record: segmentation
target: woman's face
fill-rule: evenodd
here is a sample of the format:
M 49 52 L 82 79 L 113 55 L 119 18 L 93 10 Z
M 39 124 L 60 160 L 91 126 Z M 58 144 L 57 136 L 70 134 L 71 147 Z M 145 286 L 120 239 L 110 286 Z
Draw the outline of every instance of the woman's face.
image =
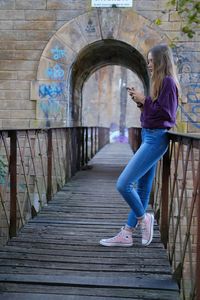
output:
M 153 58 L 151 52 L 149 52 L 148 55 L 147 59 L 148 67 L 151 77 L 152 76 L 154 67 L 153 60 Z

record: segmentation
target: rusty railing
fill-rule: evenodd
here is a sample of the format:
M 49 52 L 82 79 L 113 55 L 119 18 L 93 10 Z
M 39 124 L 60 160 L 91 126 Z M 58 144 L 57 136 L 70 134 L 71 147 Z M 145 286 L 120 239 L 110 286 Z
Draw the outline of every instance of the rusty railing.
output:
M 35 216 L 40 211 L 41 207 L 45 205 L 51 200 L 53 196 L 67 181 L 78 170 L 85 166 L 100 148 L 109 142 L 109 129 L 105 128 L 91 127 L 76 127 L 72 128 L 60 128 L 38 129 L 16 130 L 0 130 L 0 244 L 5 244 L 9 237 L 16 236 L 17 231 L 26 223 L 28 219 Z
M 157 166 L 157 174 L 154 182 L 153 199 L 152 203 L 160 229 L 161 235 L 161 239 L 168 252 L 169 259 L 173 270 L 173 276 L 177 281 L 180 287 L 181 299 L 197 300 L 200 299 L 200 137 L 196 136 L 179 134 L 169 132 L 170 145 L 169 149 Z M 138 141 L 133 143 L 134 138 L 139 137 L 141 129 L 137 128 L 129 128 L 130 138 L 130 143 L 135 152 L 140 142 Z

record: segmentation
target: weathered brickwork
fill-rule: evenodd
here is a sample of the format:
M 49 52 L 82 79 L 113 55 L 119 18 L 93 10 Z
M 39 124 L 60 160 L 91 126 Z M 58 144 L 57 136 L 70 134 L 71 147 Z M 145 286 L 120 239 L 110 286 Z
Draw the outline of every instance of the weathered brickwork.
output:
M 91 43 L 104 38 L 112 38 L 124 41 L 134 47 L 144 56 L 150 44 L 156 43 L 166 39 L 171 40 L 178 37 L 174 51 L 177 61 L 181 82 L 183 86 L 183 92 L 179 115 L 179 129 L 190 132 L 198 132 L 200 127 L 199 108 L 199 53 L 200 47 L 198 34 L 191 40 L 180 32 L 181 21 L 175 9 L 168 10 L 165 0 L 143 0 L 133 1 L 133 9 L 105 9 L 99 10 L 91 9 L 90 0 L 75 1 L 63 0 L 59 1 L 53 0 L 0 0 L 0 104 L 1 108 L 0 119 L 1 127 L 16 128 L 16 124 L 29 127 L 33 124 L 40 126 L 45 123 L 45 119 L 54 113 L 42 112 L 38 101 L 42 100 L 39 96 L 32 100 L 30 99 L 31 81 L 46 80 L 50 84 L 55 78 L 49 78 L 45 68 L 52 69 L 52 58 L 51 47 L 64 46 L 67 54 L 64 71 L 67 76 L 66 68 L 70 68 L 79 51 Z M 57 111 L 57 119 L 66 119 L 59 125 L 66 124 L 67 114 L 66 108 L 68 99 L 67 91 L 60 84 L 57 91 L 59 94 L 59 87 L 64 96 L 58 99 L 54 107 Z M 45 59 L 40 57 L 50 58 L 50 65 L 44 63 Z M 162 23 L 158 26 L 154 23 L 158 17 Z M 62 79 L 63 84 L 67 79 L 64 75 Z M 52 37 L 52 45 L 48 43 Z M 58 113 L 60 102 L 62 107 Z

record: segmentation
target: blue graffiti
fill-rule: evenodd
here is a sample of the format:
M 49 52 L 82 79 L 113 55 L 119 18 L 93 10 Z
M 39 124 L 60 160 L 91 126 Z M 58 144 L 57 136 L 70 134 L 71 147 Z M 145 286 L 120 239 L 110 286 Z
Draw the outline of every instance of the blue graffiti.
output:
M 58 60 L 63 58 L 67 55 L 66 54 L 65 50 L 61 49 L 60 49 L 57 47 L 53 49 L 51 49 L 51 53 L 53 54 L 53 59 Z
M 184 116 L 185 116 L 190 123 L 192 123 L 193 126 L 197 128 L 200 128 L 200 124 L 199 124 L 194 120 L 193 119 L 189 114 L 190 113 L 187 113 L 181 105 L 179 107 Z M 199 116 L 200 113 L 196 112 L 198 113 L 194 112 L 196 113 L 192 112 L 196 115 Z M 200 106 L 198 105 L 194 107 L 196 108 L 194 109 L 199 108 L 200 108 Z
M 190 84 L 189 89 L 190 89 L 191 87 L 192 91 L 188 91 L 187 95 L 188 101 L 188 103 L 200 103 L 200 98 L 198 98 L 198 96 L 196 92 L 196 89 L 200 89 L 200 84 L 198 83 L 194 83 L 196 84 Z
M 46 74 L 47 72 L 47 76 L 51 79 L 56 80 L 60 80 L 64 79 L 64 75 L 65 73 L 63 69 L 61 68 L 59 64 L 56 64 L 54 67 L 50 68 L 48 68 Z
M 45 98 L 46 96 L 51 97 L 55 97 L 59 96 L 63 93 L 64 89 L 64 84 L 62 83 L 54 83 L 50 84 L 43 84 L 39 86 L 39 97 L 41 98 Z
M 51 98 L 46 101 L 42 101 L 40 104 L 40 107 L 44 114 L 47 120 L 49 118 L 49 114 L 52 113 L 55 115 L 60 112 L 61 107 L 60 106 L 59 102 L 55 98 Z

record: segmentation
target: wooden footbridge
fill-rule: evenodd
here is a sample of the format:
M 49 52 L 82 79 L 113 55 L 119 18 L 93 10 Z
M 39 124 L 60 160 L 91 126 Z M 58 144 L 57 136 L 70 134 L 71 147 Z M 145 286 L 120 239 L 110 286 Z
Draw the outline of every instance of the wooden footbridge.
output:
M 153 241 L 149 247 L 142 247 L 140 232 L 134 233 L 134 244 L 132 248 L 106 247 L 99 245 L 99 240 L 104 237 L 109 237 L 118 232 L 126 219 L 129 208 L 115 189 L 116 179 L 133 153 L 128 144 L 108 144 L 99 152 L 95 155 L 87 167 L 77 172 L 41 211 L 36 217 L 32 219 L 22 228 L 17 236 L 12 238 L 8 244 L 0 248 L 0 300 L 7 300 L 93 300 L 158 299 L 175 300 L 179 299 L 179 291 L 178 286 L 172 278 L 172 273 L 166 250 L 161 242 L 158 227 L 155 222 L 155 233 Z

